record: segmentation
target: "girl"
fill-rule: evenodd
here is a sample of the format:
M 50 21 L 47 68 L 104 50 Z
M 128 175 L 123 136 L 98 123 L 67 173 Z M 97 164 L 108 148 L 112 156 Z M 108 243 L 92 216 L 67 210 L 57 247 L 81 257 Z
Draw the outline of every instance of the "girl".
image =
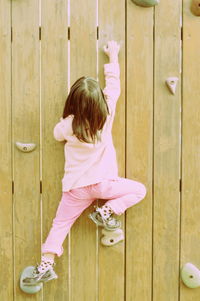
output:
M 104 69 L 106 85 L 102 92 L 98 82 L 94 78 L 88 77 L 82 77 L 74 83 L 67 98 L 61 120 L 54 128 L 54 136 L 57 141 L 66 141 L 65 146 L 65 172 L 62 181 L 62 198 L 59 205 L 49 234 L 45 242 L 42 246 L 42 259 L 40 265 L 36 266 L 31 277 L 24 279 L 24 284 L 29 285 L 35 285 L 41 282 L 45 282 L 58 278 L 53 268 L 55 254 L 59 257 L 63 254 L 63 249 L 62 245 L 73 224 L 83 211 L 91 205 L 96 199 L 104 199 L 108 200 L 103 207 L 98 208 L 89 216 L 96 224 L 109 230 L 113 230 L 120 227 L 120 221 L 115 218 L 112 214 L 121 215 L 128 208 L 134 205 L 140 201 L 145 197 L 146 191 L 145 186 L 138 182 L 123 178 L 118 178 L 118 171 L 116 159 L 116 154 L 112 139 L 112 126 L 115 113 L 116 103 L 120 94 L 120 86 L 118 56 L 120 46 L 114 41 L 109 41 L 104 48 L 104 52 L 108 55 L 110 62 L 104 65 Z

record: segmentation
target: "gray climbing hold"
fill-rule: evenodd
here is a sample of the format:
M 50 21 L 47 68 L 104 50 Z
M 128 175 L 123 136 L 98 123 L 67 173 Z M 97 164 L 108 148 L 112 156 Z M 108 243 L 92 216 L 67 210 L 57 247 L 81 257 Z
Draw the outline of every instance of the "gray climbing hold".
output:
M 136 5 L 144 7 L 150 7 L 154 6 L 158 4 L 160 0 L 132 0 L 132 3 L 133 1 Z
M 187 287 L 191 288 L 195 288 L 200 287 L 200 271 L 197 267 L 190 263 L 186 263 L 183 267 L 181 271 L 181 276 L 182 280 Z
M 20 287 L 23 292 L 30 294 L 35 294 L 41 290 L 43 286 L 43 284 L 41 283 L 37 285 L 32 286 L 28 286 L 23 283 L 23 280 L 26 278 L 31 276 L 34 269 L 34 267 L 33 266 L 29 266 L 25 268 L 22 272 L 20 276 Z

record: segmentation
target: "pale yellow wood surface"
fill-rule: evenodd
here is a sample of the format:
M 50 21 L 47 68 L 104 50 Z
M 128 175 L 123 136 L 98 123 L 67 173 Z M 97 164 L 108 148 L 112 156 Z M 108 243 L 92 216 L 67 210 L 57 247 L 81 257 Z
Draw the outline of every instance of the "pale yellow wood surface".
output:
M 199 54 L 200 44 L 199 34 L 200 28 L 200 18 L 193 15 L 190 10 L 190 2 L 185 0 L 183 2 L 183 87 L 183 117 L 182 162 L 182 193 L 181 197 L 182 205 L 181 219 L 182 223 L 181 232 L 181 267 L 188 262 L 192 263 L 200 269 L 200 204 L 199 200 L 200 184 L 200 102 L 199 94 L 200 80 L 200 58 Z M 180 300 L 183 301 L 200 300 L 200 288 L 194 289 L 189 289 L 181 283 Z
M 200 19 L 191 14 L 189 0 L 177 1 L 172 0 L 162 1 L 154 8 L 142 8 L 137 6 L 130 0 L 101 0 L 53 1 L 49 0 L 37 1 L 0 1 L 0 92 L 0 115 L 1 138 L 0 151 L 0 201 L 1 205 L 0 222 L 0 257 L 1 271 L 6 268 L 6 273 L 0 273 L 0 300 L 11 301 L 27 300 L 62 301 L 198 301 L 200 297 L 200 289 L 187 289 L 179 279 L 180 267 L 190 261 L 200 269 L 199 179 L 200 175 L 199 156 L 200 142 L 199 125 L 200 117 L 199 92 L 200 72 L 199 43 Z M 34 265 L 40 261 L 41 246 L 49 232 L 62 194 L 61 180 L 64 172 L 64 143 L 57 142 L 53 136 L 53 128 L 60 119 L 68 92 L 68 84 L 72 85 L 81 76 L 99 77 L 100 85 L 104 88 L 103 64 L 109 61 L 102 48 L 109 40 L 116 40 L 121 46 L 119 58 L 121 73 L 121 95 L 118 101 L 113 130 L 113 136 L 116 149 L 120 175 L 144 183 L 147 188 L 147 196 L 141 203 L 127 210 L 126 214 L 120 217 L 126 233 L 126 241 L 112 247 L 103 247 L 100 242 L 101 233 L 87 216 L 93 210 L 93 206 L 86 210 L 73 226 L 70 234 L 63 244 L 64 250 L 62 257 L 56 259 L 55 269 L 59 278 L 45 285 L 43 291 L 33 296 L 24 294 L 19 288 L 19 277 L 22 270 L 28 265 Z M 36 143 L 37 147 L 32 153 L 23 153 L 14 146 L 16 141 L 27 143 Z M 171 94 L 164 81 L 171 76 L 179 78 L 175 95 Z M 181 75 L 181 35 L 180 24 L 182 1 L 183 5 L 183 70 Z M 68 4 L 70 4 L 70 53 L 68 53 Z M 41 42 L 39 38 L 40 3 L 41 5 Z M 182 194 L 179 190 L 179 180 L 182 176 Z M 97 19 L 99 28 L 99 39 L 97 47 Z M 12 198 L 12 175 L 14 182 L 14 194 Z M 11 25 L 13 30 L 13 41 L 11 44 Z M 42 183 L 42 199 L 40 193 L 40 179 Z M 67 65 L 70 54 L 70 66 Z
M 115 119 L 113 126 L 113 139 L 116 150 L 120 176 L 125 176 L 125 1 L 113 0 L 112 1 L 100 0 L 99 5 L 98 17 L 99 21 L 99 77 L 101 86 L 104 87 L 105 81 L 104 83 L 103 64 L 110 62 L 109 61 L 106 55 L 101 48 L 110 40 L 116 40 L 121 46 L 119 57 L 121 86 L 121 94 L 117 104 Z M 124 248 L 124 242 L 120 242 L 119 244 L 112 247 L 108 247 L 102 246 L 99 242 L 99 300 L 106 301 L 112 300 L 119 301 L 124 300 L 124 285 L 125 281 L 124 268 L 124 261 L 125 257 Z M 124 215 L 120 217 L 123 225 L 124 219 Z M 99 236 L 101 236 L 101 230 L 99 230 Z
M 0 98 L 0 126 L 1 130 L 0 139 L 0 212 L 0 270 L 2 271 L 0 274 L 0 300 L 13 300 L 13 259 L 12 255 L 13 251 L 12 236 L 12 169 L 11 128 L 11 75 L 10 71 L 11 67 L 11 4 L 2 0 L 0 3 L 0 11 L 5 12 L 1 15 L 0 22 Z M 6 270 L 6 273 L 2 272 Z
M 154 87 L 154 93 L 155 97 L 154 102 L 154 196 L 153 229 L 154 229 L 153 238 L 153 299 L 165 301 L 177 301 L 179 297 L 179 256 L 180 212 L 180 194 L 179 189 L 180 167 L 180 141 L 181 129 L 180 124 L 181 112 L 181 85 L 180 62 L 181 49 L 180 48 L 181 30 L 180 26 L 181 8 L 181 1 L 161 1 L 155 10 L 155 43 L 154 78 L 155 82 Z M 176 94 L 172 95 L 166 86 L 165 81 L 170 76 L 178 77 L 179 81 L 177 87 Z
M 93 222 L 89 220 L 88 215 L 93 209 L 93 204 L 90 208 L 85 210 L 73 226 L 71 232 L 71 254 L 70 258 L 71 274 L 70 284 L 71 292 L 71 300 L 75 301 L 80 300 L 89 300 L 94 301 L 97 297 L 97 280 L 96 276 L 97 272 L 97 261 L 96 238 L 96 227 Z M 96 62 L 97 58 L 96 49 L 96 1 L 89 0 L 70 1 L 70 87 L 79 78 L 83 76 L 90 76 L 96 78 L 97 74 L 97 69 Z
M 38 1 L 29 0 L 20 2 L 12 1 L 12 21 L 13 33 L 12 56 L 12 110 L 13 144 L 17 141 L 25 143 L 36 143 L 37 147 L 33 152 L 27 153 L 23 153 L 14 146 L 14 159 L 13 163 L 15 187 L 14 202 L 14 260 L 15 264 L 14 269 L 15 276 L 14 289 L 15 300 L 27 300 L 27 296 L 20 291 L 18 282 L 20 273 L 27 265 L 34 265 L 38 260 L 40 253 L 41 228 L 40 223 L 40 164 L 39 155 L 40 129 L 39 81 L 39 33 L 38 29 L 39 15 Z M 40 300 L 41 292 L 35 298 L 35 300 Z
M 41 30 L 41 83 L 42 125 L 41 131 L 42 135 L 42 195 L 43 213 L 42 211 L 43 242 L 45 241 L 53 222 L 62 194 L 62 185 L 61 181 L 64 171 L 64 158 L 63 154 L 64 142 L 59 142 L 54 139 L 53 134 L 53 129 L 56 123 L 59 122 L 62 115 L 65 101 L 67 96 L 68 80 L 68 38 L 67 34 L 68 22 L 68 13 L 67 0 L 57 1 L 46 0 L 42 1 Z M 54 300 L 65 301 L 69 300 L 69 265 L 68 236 L 63 244 L 64 252 L 60 258 L 55 258 L 56 263 L 55 270 L 59 278 L 55 281 L 50 282 L 44 289 L 43 296 L 44 300 Z
M 132 1 L 127 1 L 127 73 L 127 104 L 126 108 L 127 114 L 127 123 L 126 144 L 127 148 L 126 171 L 126 176 L 131 179 L 141 182 L 146 186 L 148 193 L 144 200 L 137 205 L 127 210 L 126 217 L 126 301 L 139 300 L 150 301 L 152 292 L 151 288 L 152 274 L 152 172 L 153 124 L 153 9 L 144 9 L 133 4 Z

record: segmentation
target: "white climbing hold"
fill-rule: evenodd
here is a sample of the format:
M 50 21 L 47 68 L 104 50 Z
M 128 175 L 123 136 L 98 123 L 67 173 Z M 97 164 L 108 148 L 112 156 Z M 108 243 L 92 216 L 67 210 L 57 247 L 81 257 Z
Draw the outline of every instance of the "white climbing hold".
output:
M 200 287 L 200 271 L 197 267 L 190 263 L 186 263 L 183 267 L 181 271 L 181 276 L 182 280 L 187 287 L 191 288 L 195 288 Z
M 16 144 L 17 148 L 23 152 L 29 152 L 33 151 L 36 147 L 36 144 L 32 143 L 26 143 L 16 142 Z
M 117 229 L 113 231 L 105 230 L 107 229 L 102 229 L 102 233 L 103 235 L 101 239 L 101 243 L 105 246 L 112 246 L 123 240 L 124 240 L 124 234 L 122 229 Z
M 175 94 L 176 90 L 177 82 L 178 82 L 178 78 L 176 77 L 170 77 L 168 79 L 167 77 L 166 83 L 167 87 L 168 87 L 170 92 L 173 94 Z

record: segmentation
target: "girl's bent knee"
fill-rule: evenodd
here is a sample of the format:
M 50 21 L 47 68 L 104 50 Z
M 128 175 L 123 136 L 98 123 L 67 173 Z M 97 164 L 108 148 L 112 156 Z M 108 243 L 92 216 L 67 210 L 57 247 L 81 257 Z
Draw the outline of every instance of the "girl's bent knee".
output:
M 147 190 L 144 184 L 140 183 L 140 194 L 141 200 L 144 199 L 147 193 Z

